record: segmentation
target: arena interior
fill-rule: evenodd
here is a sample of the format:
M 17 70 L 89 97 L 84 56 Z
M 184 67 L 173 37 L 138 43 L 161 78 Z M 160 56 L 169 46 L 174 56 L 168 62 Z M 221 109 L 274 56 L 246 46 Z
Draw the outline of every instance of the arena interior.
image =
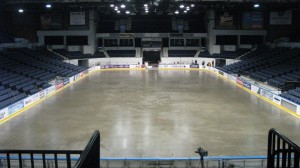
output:
M 100 168 L 161 168 L 165 167 L 180 168 L 210 167 L 215 168 L 257 168 L 288 167 L 299 168 L 300 162 L 300 109 L 300 1 L 296 0 L 0 0 L 0 168 L 29 168 L 33 167 L 54 168 Z

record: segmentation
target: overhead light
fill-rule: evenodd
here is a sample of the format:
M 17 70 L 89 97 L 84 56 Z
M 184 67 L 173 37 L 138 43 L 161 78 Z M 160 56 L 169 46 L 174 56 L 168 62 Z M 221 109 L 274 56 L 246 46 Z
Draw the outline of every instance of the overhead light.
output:
M 119 7 L 123 8 L 127 7 L 123 4 Z
M 180 5 L 180 8 L 184 8 L 184 5 Z
M 177 10 L 176 9 L 175 14 L 179 14 L 179 11 Z
M 111 4 L 110 7 L 114 7 L 114 4 Z
M 148 4 L 144 4 L 144 7 L 148 7 Z
M 191 4 L 191 7 L 195 7 L 195 5 L 193 4 Z
M 19 13 L 23 13 L 24 11 L 24 10 L 20 8 L 18 11 Z
M 187 10 L 184 10 L 184 13 L 187 13 Z
M 50 4 L 46 4 L 45 7 L 47 8 L 51 8 L 53 6 Z
M 150 11 L 146 10 L 145 13 L 148 13 Z
M 113 10 L 118 11 L 118 7 L 114 7 L 116 8 Z
M 117 13 L 120 13 L 120 10 L 117 10 Z
M 191 9 L 189 8 L 185 9 L 188 11 Z
M 130 11 L 127 11 L 124 13 L 129 14 L 130 14 Z
M 258 4 L 254 4 L 254 8 L 259 8 L 261 6 Z

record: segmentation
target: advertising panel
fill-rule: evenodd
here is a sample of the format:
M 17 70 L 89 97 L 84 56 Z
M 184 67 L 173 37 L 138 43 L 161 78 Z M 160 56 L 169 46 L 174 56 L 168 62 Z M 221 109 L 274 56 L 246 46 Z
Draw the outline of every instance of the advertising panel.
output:
M 69 78 L 69 82 L 72 83 L 74 81 L 75 77 L 76 76 L 73 76 Z
M 39 100 L 39 93 L 37 93 L 35 94 L 30 96 L 24 99 L 24 107 L 26 107 Z
M 274 102 L 279 105 L 281 105 L 281 97 L 277 96 L 278 95 L 273 94 L 273 102 Z
M 243 81 L 243 86 L 248 89 L 251 90 L 251 83 L 247 82 L 248 81 Z
M 43 90 L 39 92 L 39 98 L 41 99 L 47 96 L 46 90 Z
M 25 98 L 24 101 L 24 107 L 26 107 L 30 105 L 31 103 L 32 105 L 32 96 Z
M 1 109 L 0 112 L 0 120 L 5 118 L 8 117 L 8 108 L 3 108 L 5 109 Z
M 142 68 L 142 66 L 138 64 L 134 65 L 130 65 L 129 68 Z
M 220 71 L 218 73 L 223 76 L 224 76 L 224 72 Z
M 75 75 L 75 80 L 79 79 L 80 77 L 80 75 L 81 73 Z
M 199 68 L 199 64 L 192 64 L 191 66 L 190 64 L 190 68 Z
M 231 75 L 227 75 L 227 78 L 233 82 L 236 82 L 237 80 L 237 78 L 236 77 Z
M 268 99 L 273 101 L 273 93 L 270 92 L 266 90 L 262 89 L 261 90 L 261 95 L 267 98 L 268 98 Z
M 47 90 L 48 95 L 49 94 L 53 93 L 56 89 L 56 87 L 54 86 L 50 86 Z
M 13 104 L 8 107 L 8 114 L 10 115 L 23 108 L 24 108 L 24 101 L 22 100 Z
M 254 93 L 260 94 L 260 88 L 256 86 L 251 84 L 251 91 L 256 92 Z
M 242 86 L 243 86 L 243 82 L 244 83 L 240 78 L 237 78 L 236 83 L 237 83 Z
M 60 82 L 62 83 L 58 83 L 54 86 L 56 86 L 56 90 L 57 90 L 63 87 L 64 85 L 63 81 Z
M 69 78 L 65 78 L 63 84 L 66 85 L 70 83 L 70 82 Z

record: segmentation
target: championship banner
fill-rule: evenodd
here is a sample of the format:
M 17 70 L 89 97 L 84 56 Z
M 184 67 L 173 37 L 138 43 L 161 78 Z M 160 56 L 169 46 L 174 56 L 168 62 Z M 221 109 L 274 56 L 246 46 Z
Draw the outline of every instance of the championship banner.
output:
M 223 26 L 232 26 L 233 24 L 233 16 L 231 16 L 228 12 L 224 12 L 224 14 L 220 16 L 220 23 L 219 24 Z
M 58 14 L 42 14 L 41 16 L 40 14 L 41 29 L 46 30 L 57 29 L 61 29 L 62 27 L 62 15 Z
M 244 12 L 243 15 L 243 29 L 263 29 L 263 12 L 260 12 L 254 11 L 252 12 Z
M 82 25 L 86 25 L 86 20 L 85 11 L 80 11 L 82 12 L 70 12 L 70 25 L 73 25 L 71 26 L 76 25 L 74 26 Z
M 288 10 L 284 11 L 276 11 L 270 12 L 270 25 L 287 25 L 292 24 L 292 12 L 291 10 Z

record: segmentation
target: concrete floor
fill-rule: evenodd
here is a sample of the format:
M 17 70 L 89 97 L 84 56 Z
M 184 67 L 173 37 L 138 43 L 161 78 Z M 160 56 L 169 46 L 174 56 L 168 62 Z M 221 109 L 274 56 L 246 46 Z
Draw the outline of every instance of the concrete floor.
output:
M 58 93 L 4 124 L 0 125 L 0 149 L 83 149 L 94 129 L 99 129 L 101 133 L 101 157 L 198 157 L 194 152 L 199 146 L 207 150 L 210 156 L 219 155 L 266 155 L 267 149 L 267 134 L 269 129 L 273 127 L 284 133 L 291 139 L 300 145 L 300 120 L 247 92 L 209 72 L 201 71 L 120 71 L 95 73 L 85 78 L 66 89 Z

